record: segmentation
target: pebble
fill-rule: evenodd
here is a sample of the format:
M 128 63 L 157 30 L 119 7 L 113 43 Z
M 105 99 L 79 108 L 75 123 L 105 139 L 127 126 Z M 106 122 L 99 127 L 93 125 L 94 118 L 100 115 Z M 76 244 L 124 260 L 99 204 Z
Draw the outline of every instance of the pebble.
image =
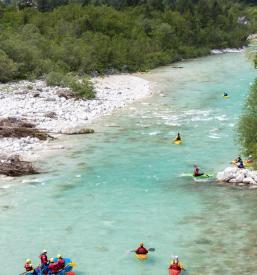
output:
M 52 134 L 58 134 L 67 132 L 75 127 L 79 127 L 83 128 L 89 124 L 94 120 L 108 114 L 110 114 L 116 109 L 122 108 L 128 104 L 134 101 L 150 95 L 152 84 L 148 81 L 136 76 L 125 74 L 123 75 L 113 75 L 106 77 L 93 78 L 92 81 L 96 91 L 96 98 L 92 100 L 85 100 L 81 99 L 77 100 L 73 98 L 67 99 L 57 96 L 61 89 L 67 91 L 67 88 L 53 87 L 48 87 L 44 81 L 40 80 L 32 82 L 26 81 L 4 84 L 0 84 L 0 118 L 11 117 L 26 119 L 35 124 L 37 128 L 45 130 Z M 28 137 L 19 139 L 11 138 L 4 138 L 0 139 L 0 150 L 2 154 L 10 155 L 28 153 L 39 152 L 46 149 L 49 144 L 36 139 Z M 45 115 L 53 112 L 57 115 L 52 118 Z M 26 87 L 32 87 L 30 90 Z

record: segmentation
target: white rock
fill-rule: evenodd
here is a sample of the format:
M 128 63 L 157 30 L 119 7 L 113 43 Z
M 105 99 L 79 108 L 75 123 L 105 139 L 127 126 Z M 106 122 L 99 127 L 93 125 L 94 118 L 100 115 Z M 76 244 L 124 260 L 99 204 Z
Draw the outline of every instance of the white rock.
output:
M 237 183 L 242 183 L 245 177 L 244 178 L 244 174 L 240 173 L 240 175 L 239 173 L 235 179 Z

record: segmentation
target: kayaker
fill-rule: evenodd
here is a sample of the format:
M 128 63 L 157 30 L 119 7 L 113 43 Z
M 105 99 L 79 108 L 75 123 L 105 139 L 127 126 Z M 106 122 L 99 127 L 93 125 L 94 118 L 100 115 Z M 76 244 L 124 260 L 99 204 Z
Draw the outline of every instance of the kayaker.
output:
M 148 250 L 144 247 L 144 243 L 142 242 L 141 241 L 139 248 L 138 247 L 135 251 L 136 254 L 143 255 L 141 254 L 145 255 L 148 254 Z
M 57 262 L 59 269 L 60 270 L 64 269 L 65 265 L 65 261 L 60 254 L 57 255 L 58 261 Z
M 169 267 L 169 270 L 173 270 L 178 272 L 179 274 L 183 269 L 185 272 L 185 267 L 184 269 L 183 265 L 179 260 L 178 256 L 175 256 Z
M 24 267 L 27 273 L 28 272 L 32 274 L 36 274 L 35 273 L 31 260 L 31 259 L 27 259 L 25 263 Z
M 195 163 L 194 168 L 194 176 L 196 177 L 204 175 L 204 173 L 200 173 L 200 169 L 199 168 Z
M 54 262 L 54 260 L 52 257 L 50 260 L 50 263 L 48 267 L 48 273 L 49 275 L 53 275 L 58 273 L 59 269 L 58 263 Z
M 235 163 L 238 163 L 243 162 L 243 161 L 240 155 L 237 155 L 239 156 L 235 159 Z
M 253 163 L 253 159 L 252 155 L 249 155 L 246 161 L 248 163 Z
M 245 168 L 243 162 L 244 161 L 240 161 L 238 165 L 238 168 L 242 168 L 241 169 Z
M 181 138 L 180 133 L 178 133 L 176 139 L 175 137 L 175 141 L 181 141 Z
M 226 92 L 224 92 L 224 97 L 227 97 L 228 95 L 228 93 Z

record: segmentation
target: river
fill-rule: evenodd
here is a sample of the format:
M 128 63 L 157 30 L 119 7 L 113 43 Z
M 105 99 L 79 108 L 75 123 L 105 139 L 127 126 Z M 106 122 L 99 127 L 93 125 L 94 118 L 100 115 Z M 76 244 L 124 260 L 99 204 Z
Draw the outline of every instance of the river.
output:
M 22 272 L 25 259 L 32 258 L 33 262 L 38 263 L 38 254 L 45 247 L 51 256 L 59 253 L 72 258 L 77 264 L 77 274 L 94 275 L 102 274 L 111 275 L 156 275 L 167 274 L 167 268 L 172 255 L 179 255 L 188 271 L 184 274 L 256 274 L 257 244 L 257 206 L 256 191 L 229 187 L 209 182 L 195 182 L 191 179 L 183 177 L 183 173 L 190 173 L 195 162 L 207 173 L 216 173 L 228 165 L 229 161 L 238 154 L 238 146 L 235 141 L 236 134 L 235 127 L 250 86 L 257 74 L 251 63 L 243 53 L 230 53 L 186 61 L 174 65 L 158 68 L 144 77 L 156 82 L 156 92 L 153 96 L 131 105 L 127 109 L 106 117 L 93 126 L 96 131 L 95 135 L 70 137 L 72 144 L 69 149 L 37 165 L 50 172 L 41 175 L 19 178 L 12 182 L 5 182 L 0 194 L 0 242 L 1 274 L 18 274 Z M 135 248 L 142 240 L 147 247 L 153 247 L 157 250 L 151 253 L 147 262 L 140 262 L 128 251 Z M 184 142 L 180 145 L 175 145 L 170 142 L 179 130 Z M 223 99 L 223 91 L 229 92 L 230 99 Z

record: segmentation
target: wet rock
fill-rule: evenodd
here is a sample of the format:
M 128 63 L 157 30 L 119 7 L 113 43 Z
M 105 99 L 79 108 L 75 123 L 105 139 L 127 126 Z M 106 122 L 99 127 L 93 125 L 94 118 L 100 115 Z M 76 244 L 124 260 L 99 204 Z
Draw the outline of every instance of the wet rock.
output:
M 0 174 L 2 174 L 7 176 L 11 176 L 13 177 L 25 175 L 37 174 L 39 173 L 32 165 L 32 163 L 25 161 L 21 160 L 21 158 L 17 155 L 15 156 L 10 157 L 2 156 L 0 158 Z

